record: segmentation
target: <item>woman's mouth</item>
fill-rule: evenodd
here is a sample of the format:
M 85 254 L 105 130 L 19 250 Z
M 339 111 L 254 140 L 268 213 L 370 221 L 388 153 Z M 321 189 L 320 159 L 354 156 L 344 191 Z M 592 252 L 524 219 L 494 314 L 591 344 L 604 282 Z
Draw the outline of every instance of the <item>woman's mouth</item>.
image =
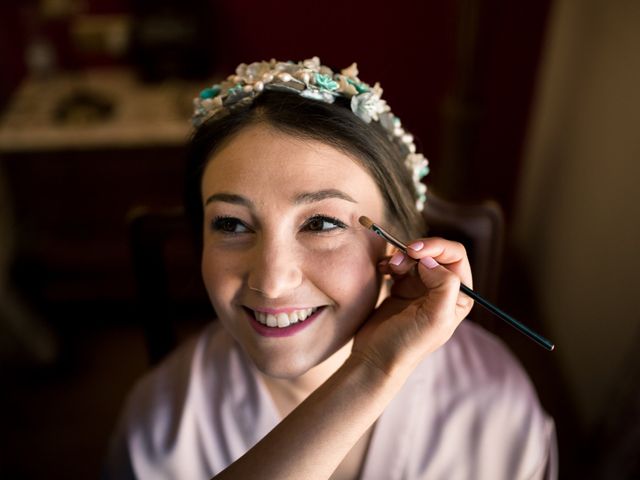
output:
M 309 325 L 314 319 L 318 317 L 325 308 L 325 306 L 294 310 L 274 312 L 269 312 L 253 310 L 247 307 L 245 309 L 250 317 L 251 323 L 258 333 L 265 336 L 278 337 L 293 335 Z
M 274 314 L 256 311 L 252 311 L 256 320 L 262 324 L 271 327 L 284 328 L 296 323 L 304 321 L 310 316 L 318 310 L 317 306 L 312 308 L 296 310 L 288 313 L 283 312 Z

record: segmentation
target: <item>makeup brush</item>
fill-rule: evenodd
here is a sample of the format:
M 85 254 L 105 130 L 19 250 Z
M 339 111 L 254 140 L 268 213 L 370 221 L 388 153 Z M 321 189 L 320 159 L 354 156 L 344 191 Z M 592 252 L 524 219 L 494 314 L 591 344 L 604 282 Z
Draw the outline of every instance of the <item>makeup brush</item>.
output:
M 555 346 L 552 342 L 509 315 L 488 301 L 461 282 L 460 291 L 473 299 L 479 304 L 537 343 L 541 346 L 550 351 L 554 350 Z M 373 222 L 367 216 L 360 216 L 359 221 L 365 228 L 369 229 L 403 252 L 407 252 L 407 245 Z

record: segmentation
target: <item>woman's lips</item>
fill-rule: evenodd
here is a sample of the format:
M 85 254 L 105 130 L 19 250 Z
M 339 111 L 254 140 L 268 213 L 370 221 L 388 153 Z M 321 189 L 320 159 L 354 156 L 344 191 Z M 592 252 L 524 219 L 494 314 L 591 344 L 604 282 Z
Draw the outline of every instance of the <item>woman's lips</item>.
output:
M 304 309 L 260 309 L 260 311 L 253 310 L 246 307 L 245 308 L 252 326 L 259 334 L 269 337 L 284 337 L 294 335 L 308 326 L 321 314 L 325 307 L 312 307 Z

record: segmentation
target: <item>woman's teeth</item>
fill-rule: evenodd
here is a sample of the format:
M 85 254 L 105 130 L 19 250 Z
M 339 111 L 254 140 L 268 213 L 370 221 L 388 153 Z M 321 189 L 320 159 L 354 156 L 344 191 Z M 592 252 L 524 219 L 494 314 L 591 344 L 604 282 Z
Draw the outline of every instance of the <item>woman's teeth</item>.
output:
M 255 319 L 262 324 L 271 327 L 284 328 L 296 323 L 303 321 L 318 310 L 318 307 L 317 307 L 294 311 L 289 313 L 268 314 L 261 312 L 253 311 Z

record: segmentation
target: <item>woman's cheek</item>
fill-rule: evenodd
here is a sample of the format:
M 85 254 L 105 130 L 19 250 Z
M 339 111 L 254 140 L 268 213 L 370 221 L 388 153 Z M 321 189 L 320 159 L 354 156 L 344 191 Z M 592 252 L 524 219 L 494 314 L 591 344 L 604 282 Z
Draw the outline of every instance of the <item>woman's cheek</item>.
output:
M 224 306 L 234 294 L 233 292 L 237 289 L 236 284 L 240 282 L 239 275 L 235 270 L 234 265 L 238 265 L 228 256 L 220 255 L 213 251 L 203 252 L 201 270 L 204 283 L 210 299 L 215 309 L 218 310 Z
M 354 264 L 363 262 L 360 257 L 367 254 L 357 246 L 342 239 L 335 240 L 333 239 L 322 239 L 321 241 L 317 241 L 308 249 L 306 257 L 308 262 L 319 270 L 323 270 L 329 272 L 339 272 L 353 268 Z
M 306 272 L 314 271 L 314 283 L 326 286 L 327 294 L 336 297 L 335 301 L 341 304 L 345 304 L 367 300 L 362 297 L 374 296 L 376 300 L 379 287 L 379 279 L 375 264 L 370 257 L 370 253 L 367 248 L 356 244 L 347 244 L 336 248 L 316 251 L 310 261 L 310 266 Z
M 201 267 L 202 277 L 208 289 L 210 284 L 216 283 L 216 277 L 220 274 L 219 265 L 216 265 L 216 256 L 209 250 L 204 250 L 202 256 L 202 262 Z

